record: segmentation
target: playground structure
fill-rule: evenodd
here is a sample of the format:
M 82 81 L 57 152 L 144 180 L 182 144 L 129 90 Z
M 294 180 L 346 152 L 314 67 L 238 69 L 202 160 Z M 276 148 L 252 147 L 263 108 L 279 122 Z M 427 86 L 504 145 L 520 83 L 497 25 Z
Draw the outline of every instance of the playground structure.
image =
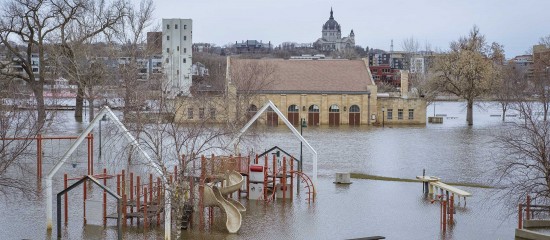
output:
M 432 203 L 436 200 L 440 200 L 440 222 L 442 230 L 446 232 L 447 224 L 454 224 L 455 204 L 455 198 L 458 197 L 458 205 L 460 205 L 460 198 L 463 197 L 464 199 L 464 206 L 466 206 L 466 197 L 472 196 L 472 194 L 458 188 L 451 186 L 440 181 L 440 178 L 431 176 L 427 176 L 424 175 L 415 177 L 423 183 L 423 189 L 425 194 L 432 199 Z
M 212 155 L 208 158 L 202 155 L 200 161 L 190 160 L 183 170 L 178 171 L 177 165 L 167 176 L 169 184 L 181 184 L 184 193 L 181 199 L 184 211 L 181 217 L 182 228 L 186 229 L 193 224 L 198 217 L 199 229 L 203 230 L 208 225 L 212 226 L 215 216 L 213 207 L 218 207 L 226 214 L 226 227 L 229 233 L 236 233 L 240 229 L 242 221 L 241 213 L 247 211 L 239 201 L 245 193 L 247 199 L 270 203 L 279 199 L 283 201 L 292 200 L 293 194 L 294 176 L 299 176 L 296 181 L 302 180 L 307 191 L 308 202 L 314 201 L 312 181 L 304 174 L 299 171 L 294 171 L 292 161 L 287 162 L 284 155 L 280 162 L 275 154 L 271 159 L 265 154 L 263 158 L 256 156 L 252 162 L 250 157 L 236 156 L 218 156 Z M 108 173 L 107 169 L 103 169 L 103 174 L 71 177 L 64 173 L 64 192 L 69 186 L 69 181 L 80 181 L 84 178 L 92 178 L 101 181 L 104 188 L 102 194 L 102 211 L 103 225 L 107 225 L 108 219 L 118 219 L 118 213 L 108 213 L 107 188 L 116 189 L 116 196 L 120 196 L 121 219 L 120 224 L 126 228 L 129 219 L 132 225 L 136 222 L 137 226 L 147 228 L 155 224 L 160 227 L 162 216 L 165 212 L 164 203 L 164 187 L 160 177 L 154 178 L 152 174 L 141 176 L 132 172 L 128 173 L 124 170 L 118 173 Z M 85 225 L 87 221 L 86 210 L 86 203 L 91 195 L 84 181 L 83 186 L 83 218 Z M 68 222 L 69 202 L 66 194 L 63 201 L 64 223 Z M 256 188 L 261 189 L 256 195 L 250 189 Z M 261 166 L 262 172 L 254 172 Z M 184 155 L 182 161 L 186 163 Z M 111 181 L 116 179 L 116 183 Z M 194 215 L 198 211 L 198 216 Z
M 233 145 L 262 112 L 270 107 L 278 114 L 297 137 L 313 154 L 313 180 L 300 171 L 294 170 L 293 161 L 287 161 L 286 156 L 279 160 L 274 156 L 270 165 L 267 155 L 263 160 L 263 165 L 259 165 L 260 161 L 259 157 L 254 158 L 254 164 L 250 164 L 250 158 L 236 157 L 213 157 L 207 161 L 205 157 L 201 158 L 200 175 L 196 173 L 197 168 L 194 159 L 192 159 L 193 166 L 192 173 L 181 177 L 187 187 L 183 195 L 184 211 L 182 218 L 182 223 L 192 223 L 192 217 L 195 206 L 194 199 L 198 199 L 200 226 L 204 229 L 204 211 L 205 207 L 209 209 L 208 213 L 209 223 L 213 223 L 213 206 L 220 206 L 227 216 L 226 226 L 229 232 L 235 232 L 239 230 L 242 219 L 240 212 L 245 211 L 244 206 L 232 198 L 232 193 L 237 192 L 240 199 L 242 193 L 246 193 L 248 199 L 272 202 L 277 198 L 287 199 L 292 197 L 294 179 L 301 179 L 307 189 L 308 201 L 314 201 L 315 195 L 314 185 L 317 173 L 317 153 L 272 103 L 268 102 L 249 122 L 229 144 Z M 137 223 L 142 219 L 146 228 L 148 224 L 148 214 L 153 210 L 157 217 L 157 226 L 160 222 L 160 214 L 164 214 L 164 230 L 165 239 L 170 239 L 172 222 L 171 191 L 172 178 L 177 179 L 177 169 L 170 173 L 151 158 L 140 146 L 138 142 L 118 119 L 108 107 L 104 107 L 70 146 L 63 156 L 50 171 L 46 177 L 46 206 L 47 228 L 52 229 L 53 196 L 52 179 L 55 174 L 68 160 L 78 147 L 87 137 L 90 142 L 92 129 L 105 117 L 111 118 L 114 124 L 124 135 L 134 150 L 142 155 L 145 159 L 144 163 L 157 174 L 157 185 L 152 181 L 152 173 L 149 177 L 150 181 L 148 187 L 141 188 L 139 175 L 136 179 L 137 186 L 133 186 L 133 176 L 130 177 L 129 188 L 127 188 L 124 172 L 117 174 L 117 192 L 122 200 L 123 226 L 128 218 L 138 218 Z M 115 175 L 107 175 L 106 169 L 102 175 L 93 175 L 93 152 L 92 160 L 88 160 L 88 175 L 71 179 L 80 181 L 85 177 L 103 180 L 105 185 Z M 104 224 L 109 216 L 106 212 L 106 203 L 104 203 L 103 212 Z M 253 197 L 253 191 L 261 188 L 260 193 L 257 198 Z M 93 149 L 93 145 L 88 144 L 88 159 Z M 84 190 L 84 207 L 86 200 L 86 190 Z M 227 159 L 217 163 L 215 159 Z M 250 184 L 262 184 L 258 188 Z M 194 196 L 198 185 L 198 197 Z M 69 178 L 65 176 L 65 187 Z M 189 170 L 184 167 L 182 174 Z M 65 206 L 69 205 L 66 200 Z M 165 202 L 163 207 L 161 201 Z

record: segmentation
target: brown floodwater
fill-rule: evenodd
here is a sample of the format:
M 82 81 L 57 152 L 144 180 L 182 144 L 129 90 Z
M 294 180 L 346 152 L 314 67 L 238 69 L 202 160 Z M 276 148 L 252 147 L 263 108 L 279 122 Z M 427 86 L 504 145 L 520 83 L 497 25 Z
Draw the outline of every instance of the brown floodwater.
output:
M 268 204 L 261 202 L 240 200 L 246 207 L 241 228 L 237 234 L 228 234 L 224 226 L 224 216 L 217 209 L 213 226 L 201 232 L 197 227 L 176 234 L 182 239 L 347 239 L 379 235 L 391 239 L 513 239 L 516 218 L 513 210 L 493 198 L 496 190 L 466 187 L 459 187 L 473 194 L 465 206 L 463 200 L 457 211 L 454 225 L 443 232 L 439 223 L 439 203 L 432 203 L 423 196 L 421 183 L 393 182 L 353 179 L 351 185 L 333 185 L 335 172 L 354 172 L 401 178 L 413 178 L 426 169 L 427 174 L 441 177 L 443 181 L 451 182 L 488 183 L 492 176 L 491 171 L 494 167 L 494 153 L 489 145 L 493 135 L 503 124 L 500 118 L 490 116 L 501 113 L 493 106 L 488 104 L 484 109 L 476 108 L 473 128 L 466 125 L 464 104 L 455 102 L 438 102 L 435 109 L 437 114 L 446 114 L 443 124 L 428 124 L 424 126 L 348 127 L 309 127 L 304 129 L 304 136 L 319 153 L 319 178 L 315 203 L 307 204 L 303 191 L 291 202 L 278 201 Z M 0 198 L 0 239 L 44 239 L 55 238 L 55 225 L 53 234 L 46 231 L 46 219 L 44 198 L 30 199 L 15 195 Z M 69 223 L 63 227 L 65 239 L 116 239 L 116 221 L 109 220 L 107 228 L 92 220 L 85 226 L 82 220 L 82 188 L 78 188 L 69 194 Z M 300 144 L 286 127 L 281 126 L 276 128 L 262 128 L 263 134 L 254 144 L 243 147 L 261 152 L 276 145 L 295 156 L 299 156 Z M 163 239 L 163 227 L 144 230 L 134 224 L 127 227 L 124 234 L 127 239 Z M 62 186 L 62 173 L 84 174 L 86 164 L 74 159 L 75 167 L 69 164 L 63 167 L 55 177 L 54 192 L 60 191 Z M 55 135 L 76 133 L 84 128 L 86 124 L 72 123 L 69 114 L 59 116 L 69 119 L 55 129 Z M 304 172 L 311 174 L 311 154 L 304 148 Z M 64 144 L 56 142 L 48 151 L 63 151 Z M 95 188 L 91 190 L 92 199 L 100 199 L 101 191 Z M 45 175 L 55 161 L 51 160 L 45 168 Z M 433 115 L 433 106 L 428 106 L 428 115 Z M 29 161 L 29 171 L 33 171 L 33 161 Z M 89 203 L 88 210 L 100 205 Z M 78 154 L 85 155 L 85 145 Z M 102 168 L 100 161 L 96 167 L 96 172 Z M 88 213 L 91 220 L 95 213 Z M 56 216 L 54 203 L 54 226 Z

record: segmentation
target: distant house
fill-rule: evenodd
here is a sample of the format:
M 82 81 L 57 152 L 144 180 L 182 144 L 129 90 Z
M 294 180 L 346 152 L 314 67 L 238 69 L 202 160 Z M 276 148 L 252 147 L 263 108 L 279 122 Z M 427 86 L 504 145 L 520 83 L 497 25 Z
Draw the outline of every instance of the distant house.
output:
M 241 41 L 241 43 L 235 42 L 234 48 L 236 49 L 236 53 L 238 54 L 253 53 L 270 53 L 273 47 L 271 43 L 272 42 L 264 43 L 262 41 L 252 40 L 247 40 L 245 41 Z

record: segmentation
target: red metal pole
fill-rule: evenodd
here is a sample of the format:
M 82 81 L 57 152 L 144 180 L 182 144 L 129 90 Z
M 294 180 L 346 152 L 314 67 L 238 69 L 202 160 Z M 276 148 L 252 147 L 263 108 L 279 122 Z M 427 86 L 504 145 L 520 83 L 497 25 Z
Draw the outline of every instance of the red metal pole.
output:
M 293 169 L 294 165 L 293 167 L 294 158 L 292 157 L 291 156 L 290 163 L 290 174 L 291 172 L 290 177 L 291 178 L 290 189 L 291 199 L 293 199 L 293 190 L 294 176 L 293 172 L 294 168 Z
M 134 178 L 133 176 L 133 172 L 130 172 L 130 203 L 134 201 L 134 193 L 135 189 L 134 188 L 134 184 L 133 180 Z M 133 207 L 131 207 L 130 210 L 131 213 L 133 213 Z M 133 218 L 131 218 L 131 224 L 133 224 Z
M 276 191 L 276 182 L 277 166 L 276 155 L 273 155 L 273 167 L 272 172 L 273 176 L 272 178 L 273 184 L 272 182 L 273 186 L 273 192 L 275 195 Z
M 449 219 L 450 224 L 453 224 L 454 207 L 454 195 L 451 195 L 450 198 L 450 204 L 449 208 L 450 212 L 450 221 Z
M 213 211 L 213 207 L 209 207 L 209 224 L 211 228 L 213 225 L 214 216 Z
M 211 158 L 210 163 L 211 171 L 209 175 L 214 175 L 215 173 L 215 158 L 214 154 L 211 154 Z
M 206 165 L 206 160 L 204 156 L 201 156 L 201 170 L 199 186 L 199 217 L 200 223 L 199 221 L 200 227 L 199 225 L 200 230 L 204 230 L 204 218 L 205 220 L 204 211 L 204 203 L 203 199 L 204 195 L 205 173 L 206 169 L 205 163 Z
M 107 194 L 106 190 L 103 190 L 103 224 L 106 225 L 107 221 Z M 104 186 L 107 186 L 107 180 L 106 176 L 107 174 L 107 170 L 105 167 L 103 170 L 104 177 L 103 182 Z
M 89 138 L 90 146 L 89 152 L 90 158 L 90 165 L 91 169 L 90 170 L 92 176 L 94 173 L 94 156 L 93 152 L 94 146 L 93 138 L 94 140 L 93 133 L 90 133 L 90 140 Z
M 43 135 L 39 134 L 37 136 L 37 175 L 38 179 L 41 179 L 42 177 L 42 136 Z
M 246 186 L 247 188 L 247 199 L 251 199 L 249 198 L 250 192 L 250 155 L 248 155 L 247 162 L 247 170 L 246 168 L 247 178 L 246 176 L 247 182 L 246 181 L 247 186 Z
M 121 181 L 121 194 L 120 196 L 124 195 L 125 193 L 126 195 L 125 179 L 125 170 L 122 170 Z
M 64 212 L 65 224 L 69 223 L 68 222 L 68 199 L 67 194 L 68 193 L 64 194 Z M 68 185 L 68 176 L 65 172 L 64 177 L 64 189 L 67 189 Z
M 122 196 L 122 218 L 123 226 L 126 226 L 127 224 L 126 218 L 127 212 L 126 201 L 127 203 L 127 196 L 128 195 L 124 194 Z
M 87 141 L 88 139 L 87 144 L 87 174 L 90 175 L 91 175 L 91 167 L 90 150 L 90 134 L 87 135 Z
M 531 218 L 531 210 L 530 212 L 531 199 L 530 195 L 527 195 L 526 206 L 526 220 L 530 220 Z
M 160 178 L 157 178 L 157 206 L 160 207 L 161 197 L 161 189 Z M 160 213 L 161 212 L 157 211 L 157 226 L 160 226 Z
M 445 201 L 447 200 L 443 201 L 443 215 L 444 213 L 443 220 L 443 231 L 446 231 L 447 218 L 446 214 L 447 216 L 447 201 Z
M 137 176 L 136 183 L 136 211 L 139 212 L 140 210 L 140 202 L 141 198 L 140 191 L 140 176 Z M 139 224 L 140 220 L 138 216 L 137 221 L 138 226 Z
M 286 196 L 286 158 L 284 155 L 283 159 L 282 174 L 282 184 L 283 190 L 282 188 L 283 194 L 283 203 L 285 202 Z
M 522 229 L 522 225 L 523 221 L 522 216 L 523 215 L 522 210 L 522 205 L 521 203 L 517 206 L 519 206 L 518 215 L 518 229 Z
M 147 197 L 148 191 L 147 187 L 144 187 L 144 197 L 145 195 L 144 200 L 143 210 L 144 220 L 144 228 L 146 228 L 148 227 L 147 210 L 147 206 L 148 202 Z
M 153 186 L 154 184 L 152 174 L 150 174 L 149 177 L 149 202 L 152 203 L 153 197 L 153 188 L 154 190 Z
M 266 200 L 267 200 L 267 188 L 268 170 L 267 172 L 268 166 L 268 157 L 269 156 L 265 155 L 264 160 L 264 190 L 264 194 L 263 199 Z

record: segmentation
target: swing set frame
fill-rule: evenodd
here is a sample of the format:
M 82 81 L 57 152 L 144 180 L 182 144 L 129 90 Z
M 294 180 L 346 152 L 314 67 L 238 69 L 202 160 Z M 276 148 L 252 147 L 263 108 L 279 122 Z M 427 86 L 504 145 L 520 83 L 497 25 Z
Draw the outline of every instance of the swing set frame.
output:
M 25 141 L 34 140 L 36 141 L 36 157 L 37 155 L 36 163 L 37 179 L 40 180 L 43 178 L 43 167 L 42 169 L 43 161 L 43 154 L 42 156 L 43 148 L 43 141 L 48 140 L 74 140 L 78 139 L 78 136 L 42 136 L 42 134 L 37 134 L 37 136 L 28 138 L 0 138 L 1 141 L 17 141 L 21 140 Z M 93 175 L 94 173 L 93 167 L 94 163 L 93 160 L 93 156 L 94 138 L 93 133 L 89 133 L 85 138 L 87 141 L 87 163 L 88 175 Z

